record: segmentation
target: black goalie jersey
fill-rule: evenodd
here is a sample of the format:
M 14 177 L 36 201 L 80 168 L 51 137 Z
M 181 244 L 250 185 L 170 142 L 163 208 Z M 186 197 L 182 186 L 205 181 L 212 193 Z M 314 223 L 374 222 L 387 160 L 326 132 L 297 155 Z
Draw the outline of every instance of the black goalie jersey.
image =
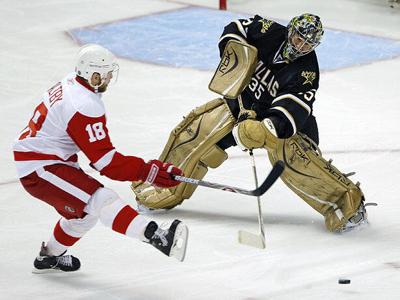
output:
M 257 119 L 261 120 L 268 117 L 273 121 L 279 138 L 287 138 L 302 130 L 308 119 L 312 114 L 312 107 L 319 84 L 319 68 L 317 58 L 314 51 L 291 62 L 284 59 L 282 53 L 287 35 L 287 28 L 275 22 L 256 15 L 254 18 L 236 20 L 225 27 L 219 42 L 221 56 L 227 42 L 232 38 L 255 46 L 258 50 L 258 64 L 250 82 L 239 97 L 242 101 L 245 108 L 255 110 L 257 114 Z M 233 113 L 237 117 L 239 113 L 238 101 L 228 100 L 228 104 Z

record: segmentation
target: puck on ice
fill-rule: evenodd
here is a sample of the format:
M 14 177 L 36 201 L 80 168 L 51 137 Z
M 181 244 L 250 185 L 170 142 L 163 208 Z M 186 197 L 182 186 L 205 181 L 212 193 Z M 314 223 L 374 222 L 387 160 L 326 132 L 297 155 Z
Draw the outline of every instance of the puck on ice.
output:
M 339 279 L 338 282 L 340 284 L 350 284 L 351 280 L 349 279 Z

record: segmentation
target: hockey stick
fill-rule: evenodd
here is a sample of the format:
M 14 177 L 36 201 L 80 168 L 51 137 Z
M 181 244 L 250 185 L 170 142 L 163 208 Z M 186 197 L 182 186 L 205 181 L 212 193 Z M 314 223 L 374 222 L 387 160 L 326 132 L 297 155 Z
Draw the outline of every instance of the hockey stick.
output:
M 261 201 L 260 196 L 257 196 L 258 210 L 258 220 L 260 232 L 259 234 L 256 234 L 242 230 L 239 230 L 238 235 L 238 239 L 239 243 L 244 244 L 258 248 L 262 249 L 266 249 L 265 235 L 262 212 Z M 256 168 L 254 156 L 252 150 L 249 150 L 250 157 L 256 188 L 258 188 L 258 181 Z
M 173 179 L 178 181 L 192 184 L 225 191 L 242 194 L 250 196 L 260 196 L 263 194 L 272 186 L 282 173 L 284 169 L 284 163 L 281 161 L 277 161 L 270 172 L 267 177 L 261 185 L 261 186 L 253 190 L 247 190 L 232 186 L 209 182 L 181 176 L 172 175 Z

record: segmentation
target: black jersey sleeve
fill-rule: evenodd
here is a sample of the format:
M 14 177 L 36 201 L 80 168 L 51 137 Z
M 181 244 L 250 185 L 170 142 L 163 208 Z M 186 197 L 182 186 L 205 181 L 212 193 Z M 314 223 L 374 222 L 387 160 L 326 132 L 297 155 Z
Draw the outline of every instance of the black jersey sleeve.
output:
M 310 66 L 298 71 L 291 84 L 286 88 L 282 90 L 272 102 L 268 113 L 275 116 L 274 123 L 277 129 L 278 137 L 283 138 L 287 138 L 295 134 L 301 130 L 308 118 L 312 113 L 315 97 L 319 84 L 319 75 L 318 68 L 313 68 L 312 63 Z
M 236 40 L 247 43 L 247 36 L 248 26 L 253 22 L 253 18 L 248 18 L 250 19 L 242 19 L 236 20 L 230 23 L 226 26 L 224 28 L 223 32 L 221 36 L 218 44 L 220 52 L 220 56 L 221 56 L 224 50 L 226 45 L 229 40 Z
M 227 42 L 232 39 L 247 43 L 254 46 L 258 47 L 256 41 L 267 31 L 272 27 L 273 28 L 276 26 L 280 26 L 279 24 L 274 22 L 275 21 L 265 19 L 257 15 L 253 17 L 248 19 L 239 19 L 232 22 L 227 25 L 224 29 L 219 41 L 219 46 L 220 54 L 221 56 L 225 48 Z

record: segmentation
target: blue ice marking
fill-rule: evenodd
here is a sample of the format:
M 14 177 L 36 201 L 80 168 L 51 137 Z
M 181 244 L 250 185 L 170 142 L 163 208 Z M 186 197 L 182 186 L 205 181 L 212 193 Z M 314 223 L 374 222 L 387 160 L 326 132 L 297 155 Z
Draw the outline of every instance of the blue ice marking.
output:
M 203 70 L 214 70 L 219 61 L 219 56 L 217 44 L 223 29 L 228 23 L 239 18 L 247 18 L 251 16 L 204 8 L 191 7 L 188 8 L 111 23 L 76 29 L 70 31 L 71 35 L 81 43 L 97 43 L 109 49 L 119 57 L 156 64 L 178 67 L 185 67 Z M 400 41 L 335 30 L 326 29 L 322 43 L 317 49 L 321 70 L 331 70 L 373 62 L 379 60 L 392 58 L 400 55 Z

